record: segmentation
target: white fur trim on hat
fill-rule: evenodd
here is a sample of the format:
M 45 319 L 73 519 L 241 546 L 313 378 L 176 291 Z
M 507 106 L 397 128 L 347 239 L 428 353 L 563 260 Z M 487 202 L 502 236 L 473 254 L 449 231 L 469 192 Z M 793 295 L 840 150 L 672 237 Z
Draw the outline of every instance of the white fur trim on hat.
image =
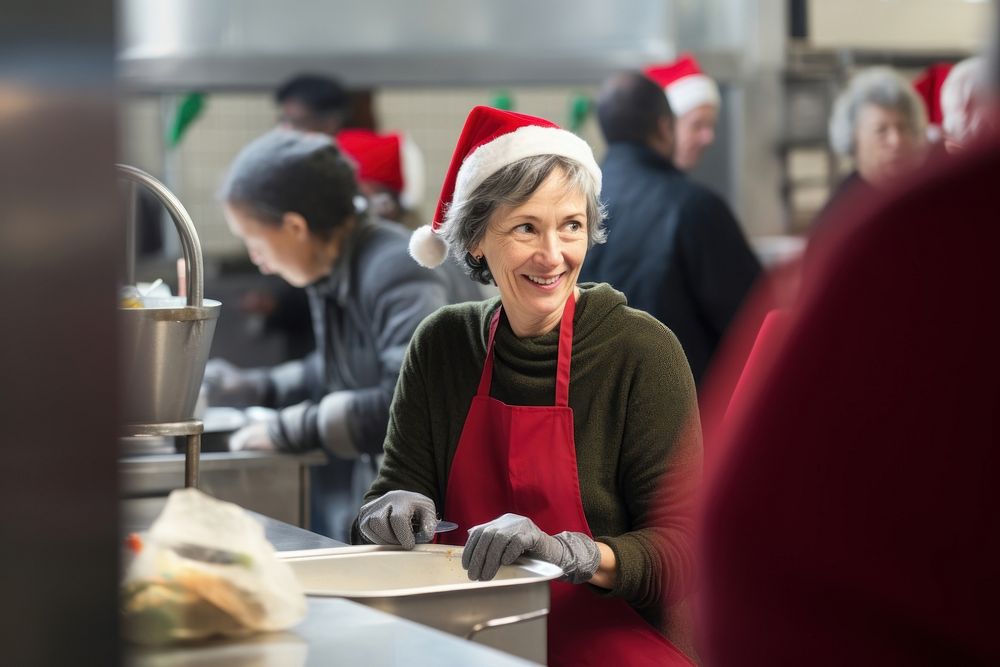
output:
M 465 158 L 458 172 L 452 201 L 452 205 L 465 201 L 477 187 L 490 176 L 506 166 L 525 158 L 540 155 L 557 155 L 577 161 L 582 165 L 594 180 L 596 193 L 600 194 L 602 177 L 591 148 L 586 142 L 571 132 L 559 128 L 528 125 L 502 135 L 476 149 Z
M 448 248 L 447 243 L 439 234 L 435 233 L 430 225 L 424 225 L 413 231 L 409 243 L 409 253 L 417 263 L 424 267 L 433 269 L 442 264 L 447 256 Z
M 718 87 L 714 80 L 702 74 L 694 74 L 683 78 L 667 86 L 665 90 L 671 109 L 676 117 L 680 117 L 700 105 L 709 104 L 719 108 L 721 99 Z

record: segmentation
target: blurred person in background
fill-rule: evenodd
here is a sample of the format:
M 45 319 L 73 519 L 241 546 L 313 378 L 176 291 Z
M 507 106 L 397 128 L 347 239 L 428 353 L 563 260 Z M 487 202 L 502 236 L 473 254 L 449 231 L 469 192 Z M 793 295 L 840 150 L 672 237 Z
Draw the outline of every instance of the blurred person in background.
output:
M 704 153 L 715 141 L 715 131 L 721 103 L 721 97 L 716 82 L 705 74 L 693 56 L 687 53 L 676 61 L 666 64 L 647 67 L 643 73 L 662 87 L 675 118 L 673 162 L 678 169 L 688 171 L 696 167 Z
M 330 459 L 327 465 L 312 468 L 312 530 L 347 542 L 349 525 L 374 474 L 374 462 L 382 450 L 391 399 L 406 346 L 421 320 L 445 304 L 480 298 L 480 294 L 455 265 L 436 273 L 415 265 L 408 257 L 408 235 L 402 227 L 355 212 L 357 189 L 353 168 L 327 135 L 278 128 L 245 146 L 231 165 L 220 194 L 231 231 L 245 243 L 252 262 L 265 274 L 273 273 L 308 293 L 317 348 L 309 357 L 272 368 L 240 369 L 220 359 L 210 360 L 204 376 L 208 404 L 241 407 L 256 405 L 280 409 L 274 418 L 245 427 L 231 437 L 230 448 L 295 452 L 322 447 Z
M 926 141 L 927 112 L 923 102 L 909 81 L 890 67 L 872 67 L 859 72 L 851 78 L 846 88 L 836 99 L 829 123 L 830 145 L 839 156 L 852 159 L 853 169 L 834 191 L 815 221 L 821 224 L 828 216 L 828 212 L 846 197 L 870 195 L 911 171 L 922 162 Z
M 604 175 L 604 200 L 608 209 L 608 242 L 591 250 L 580 279 L 608 283 L 625 293 L 630 306 L 647 311 L 671 329 L 681 342 L 697 383 L 701 381 L 726 330 L 762 270 L 731 210 L 719 196 L 689 178 L 672 161 L 677 146 L 674 114 L 660 86 L 639 72 L 623 72 L 609 78 L 598 93 L 597 116 L 608 147 L 602 167 Z
M 602 240 L 601 172 L 587 143 L 544 119 L 480 106 L 471 111 L 454 152 L 433 224 L 416 231 L 410 252 L 424 266 L 436 266 L 450 254 L 465 262 L 471 280 L 496 283 L 500 298 L 442 309 L 423 323 L 410 345 L 393 401 L 384 464 L 360 511 L 355 540 L 410 548 L 432 539 L 439 515 L 458 524 L 457 530 L 439 535 L 439 541 L 462 546 L 462 564 L 472 580 L 490 580 L 522 555 L 555 563 L 565 574 L 551 585 L 551 612 L 548 618 L 549 665 L 691 665 L 678 648 L 688 648 L 683 600 L 688 585 L 690 513 L 702 457 L 694 382 L 677 339 L 653 317 L 628 307 L 622 295 L 607 285 L 577 284 L 587 250 Z
M 940 99 L 945 146 L 948 151 L 954 153 L 968 147 L 995 127 L 993 116 L 996 99 L 995 93 L 989 83 L 988 63 L 985 57 L 978 56 L 961 61 L 953 67 L 941 88 Z
M 364 129 L 343 129 L 336 136 L 337 145 L 356 163 L 359 188 L 374 213 L 383 219 L 395 221 L 411 228 L 419 227 L 420 223 L 414 219 L 414 209 L 422 198 L 425 178 L 423 158 L 419 149 L 408 136 L 397 133 L 378 133 Z
M 302 74 L 293 77 L 281 84 L 274 93 L 274 101 L 278 108 L 278 125 L 307 132 L 318 132 L 333 137 L 349 119 L 351 108 L 350 94 L 337 80 L 317 74 Z M 275 284 L 248 289 L 240 298 L 240 309 L 262 326 L 264 332 L 278 334 L 285 339 L 287 359 L 298 358 L 316 349 L 308 299 L 304 291 L 283 281 Z
M 279 108 L 279 124 L 302 131 L 322 133 L 332 137 L 343 128 L 349 118 L 351 107 L 350 93 L 337 81 L 326 76 L 311 74 L 303 74 L 294 77 L 284 83 L 275 91 L 274 98 Z
M 359 188 L 374 213 L 383 219 L 401 223 L 412 229 L 421 224 L 413 218 L 413 211 L 422 198 L 425 181 L 423 157 L 418 147 L 409 137 L 399 133 L 379 133 L 366 128 L 351 127 L 351 95 L 337 80 L 321 75 L 303 74 L 290 79 L 279 87 L 275 93 L 275 100 L 279 107 L 279 124 L 302 131 L 323 133 L 335 138 L 339 146 L 356 163 Z

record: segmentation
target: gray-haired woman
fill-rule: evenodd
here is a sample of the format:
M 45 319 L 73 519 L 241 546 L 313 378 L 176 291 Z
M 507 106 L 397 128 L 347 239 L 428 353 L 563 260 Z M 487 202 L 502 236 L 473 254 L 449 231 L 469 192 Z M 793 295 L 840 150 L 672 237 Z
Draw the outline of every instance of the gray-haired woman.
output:
M 942 85 L 940 96 L 942 116 L 942 127 L 944 131 L 946 149 L 954 154 L 973 144 L 994 126 L 993 115 L 996 94 L 990 84 L 988 63 L 985 57 L 977 56 L 960 61 L 953 67 Z
M 692 484 L 700 467 L 701 447 L 694 384 L 684 353 L 673 334 L 648 314 L 628 308 L 623 296 L 606 285 L 576 284 L 588 248 L 603 238 L 599 169 L 586 142 L 543 119 L 478 106 L 470 113 L 448 171 L 433 228 L 416 231 L 410 251 L 425 266 L 440 264 L 450 248 L 476 279 L 495 282 L 501 296 L 481 303 L 444 308 L 424 322 L 411 342 L 394 397 L 382 469 L 359 514 L 355 540 L 409 547 L 432 540 L 438 511 L 459 526 L 442 540 L 465 546 L 461 560 L 471 579 L 489 580 L 523 554 L 558 564 L 566 575 L 552 586 L 548 664 L 691 664 L 670 640 L 686 645 L 677 613 L 690 563 Z
M 926 109 L 910 82 L 890 67 L 873 67 L 861 71 L 852 77 L 846 88 L 836 99 L 829 123 L 830 144 L 836 153 L 853 161 L 854 169 L 837 188 L 824 208 L 820 220 L 834 203 L 850 193 L 872 192 L 904 174 L 919 164 L 924 154 L 927 119 Z

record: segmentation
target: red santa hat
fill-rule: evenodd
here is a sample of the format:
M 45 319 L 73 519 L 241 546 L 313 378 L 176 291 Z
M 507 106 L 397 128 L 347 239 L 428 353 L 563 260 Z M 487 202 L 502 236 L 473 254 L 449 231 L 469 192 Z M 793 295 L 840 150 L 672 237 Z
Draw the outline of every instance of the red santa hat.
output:
M 953 67 L 951 63 L 943 62 L 933 64 L 924 69 L 913 82 L 914 87 L 925 105 L 928 117 L 927 136 L 930 141 L 935 142 L 941 140 L 942 112 L 941 93 L 943 85 Z
M 503 168 L 524 158 L 543 155 L 555 155 L 571 159 L 581 164 L 594 181 L 596 193 L 601 191 L 601 173 L 590 147 L 585 141 L 547 120 L 529 115 L 477 105 L 470 113 L 460 136 L 444 181 L 441 194 L 432 223 L 416 230 L 411 237 L 409 247 L 411 256 L 422 266 L 433 268 L 441 264 L 447 255 L 447 244 L 441 236 L 442 226 L 447 208 L 465 202 L 486 179 Z
M 694 57 L 689 54 L 683 54 L 679 59 L 671 63 L 649 66 L 644 70 L 644 74 L 664 89 L 674 116 L 680 116 L 697 107 L 706 104 L 719 107 L 721 99 L 718 87 L 714 80 L 703 73 Z
M 336 140 L 341 149 L 356 162 L 358 169 L 357 176 L 359 181 L 373 182 L 384 186 L 398 194 L 404 207 L 411 208 L 419 203 L 424 189 L 424 172 L 422 156 L 416 145 L 405 136 L 397 133 L 380 134 L 366 129 L 345 129 L 336 134 Z

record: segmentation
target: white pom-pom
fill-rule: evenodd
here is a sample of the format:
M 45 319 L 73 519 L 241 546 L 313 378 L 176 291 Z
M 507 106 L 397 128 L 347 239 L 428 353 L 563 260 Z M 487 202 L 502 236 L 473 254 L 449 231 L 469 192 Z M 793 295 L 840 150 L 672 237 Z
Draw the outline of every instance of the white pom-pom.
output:
M 447 255 L 448 248 L 444 239 L 434 232 L 430 225 L 424 225 L 415 230 L 412 234 L 409 243 L 409 253 L 417 263 L 427 268 L 435 268 L 443 263 Z

